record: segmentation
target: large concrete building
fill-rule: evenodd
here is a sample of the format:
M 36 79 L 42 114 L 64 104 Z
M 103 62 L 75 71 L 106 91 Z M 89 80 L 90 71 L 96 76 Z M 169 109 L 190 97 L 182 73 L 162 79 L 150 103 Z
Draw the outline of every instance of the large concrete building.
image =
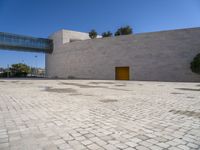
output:
M 195 81 L 200 81 L 200 76 L 192 72 L 190 68 L 190 64 L 193 59 L 200 51 L 200 28 L 194 28 L 192 29 L 186 29 L 148 33 L 115 37 L 95 39 L 93 40 L 89 39 L 88 35 L 89 34 L 64 30 L 57 32 L 50 37 L 54 42 L 54 49 L 52 54 L 46 54 L 46 66 L 47 76 L 51 78 L 59 78 L 90 79 L 110 80 L 121 79 L 139 80 L 158 81 L 186 81 L 190 82 Z

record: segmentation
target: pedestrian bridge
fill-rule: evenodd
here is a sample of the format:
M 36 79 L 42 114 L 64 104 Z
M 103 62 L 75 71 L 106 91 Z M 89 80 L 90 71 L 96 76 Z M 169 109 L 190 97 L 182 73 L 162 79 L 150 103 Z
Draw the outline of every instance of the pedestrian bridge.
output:
M 8 33 L 0 32 L 0 49 L 13 50 L 17 51 L 32 52 L 50 53 L 52 53 L 53 49 L 53 40 L 41 38 L 37 38 L 28 36 L 14 34 Z

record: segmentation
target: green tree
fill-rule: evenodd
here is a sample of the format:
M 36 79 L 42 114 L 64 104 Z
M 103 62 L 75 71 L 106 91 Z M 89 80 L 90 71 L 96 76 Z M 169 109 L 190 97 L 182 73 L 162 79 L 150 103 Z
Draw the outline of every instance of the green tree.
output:
M 29 72 L 30 74 L 30 67 L 25 64 L 20 63 L 18 64 L 13 64 L 10 69 L 11 73 L 13 77 L 26 77 Z
M 95 39 L 97 37 L 97 33 L 94 29 L 89 32 L 89 36 L 91 39 Z
M 108 37 L 112 37 L 113 34 L 109 31 L 107 32 L 103 32 L 102 35 L 103 38 Z
M 192 72 L 199 74 L 200 74 L 200 52 L 193 60 L 191 63 L 191 68 Z
M 132 28 L 129 26 L 124 26 L 126 27 L 122 27 L 117 30 L 115 34 L 115 36 L 126 35 L 132 34 L 133 32 Z
M 8 71 L 6 71 L 0 74 L 0 78 L 3 78 L 10 77 L 11 73 Z

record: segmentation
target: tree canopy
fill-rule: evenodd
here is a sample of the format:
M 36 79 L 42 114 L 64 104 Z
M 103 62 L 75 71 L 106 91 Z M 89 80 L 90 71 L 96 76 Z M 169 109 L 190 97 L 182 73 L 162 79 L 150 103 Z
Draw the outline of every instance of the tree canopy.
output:
M 132 34 L 133 32 L 132 28 L 129 26 L 124 26 L 126 27 L 122 27 L 117 30 L 115 34 L 115 36 L 126 35 Z
M 97 33 L 94 29 L 89 32 L 89 36 L 91 39 L 95 39 L 97 37 Z
M 200 74 L 200 52 L 193 60 L 191 63 L 191 68 L 192 72 L 199 74 Z
M 103 32 L 102 35 L 103 38 L 108 37 L 112 37 L 113 34 L 109 31 L 105 32 Z
M 25 64 L 20 63 L 18 64 L 13 64 L 10 69 L 11 73 L 13 77 L 26 77 L 29 72 L 30 74 L 30 67 Z

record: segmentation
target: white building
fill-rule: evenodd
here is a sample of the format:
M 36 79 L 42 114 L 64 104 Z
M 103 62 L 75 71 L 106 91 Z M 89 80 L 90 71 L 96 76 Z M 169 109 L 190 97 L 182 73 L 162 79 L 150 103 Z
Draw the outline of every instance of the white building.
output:
M 190 68 L 190 64 L 193 59 L 200 51 L 200 28 L 195 28 L 191 29 L 186 29 L 167 31 L 140 34 L 98 39 L 90 40 L 88 34 L 78 32 L 63 30 L 56 32 L 51 37 L 54 41 L 54 49 L 52 54 L 46 54 L 46 68 L 47 76 L 51 78 L 59 77 L 60 78 L 91 79 L 100 79 L 107 80 L 124 79 L 137 80 L 160 81 L 200 81 L 200 76 L 192 72 Z

